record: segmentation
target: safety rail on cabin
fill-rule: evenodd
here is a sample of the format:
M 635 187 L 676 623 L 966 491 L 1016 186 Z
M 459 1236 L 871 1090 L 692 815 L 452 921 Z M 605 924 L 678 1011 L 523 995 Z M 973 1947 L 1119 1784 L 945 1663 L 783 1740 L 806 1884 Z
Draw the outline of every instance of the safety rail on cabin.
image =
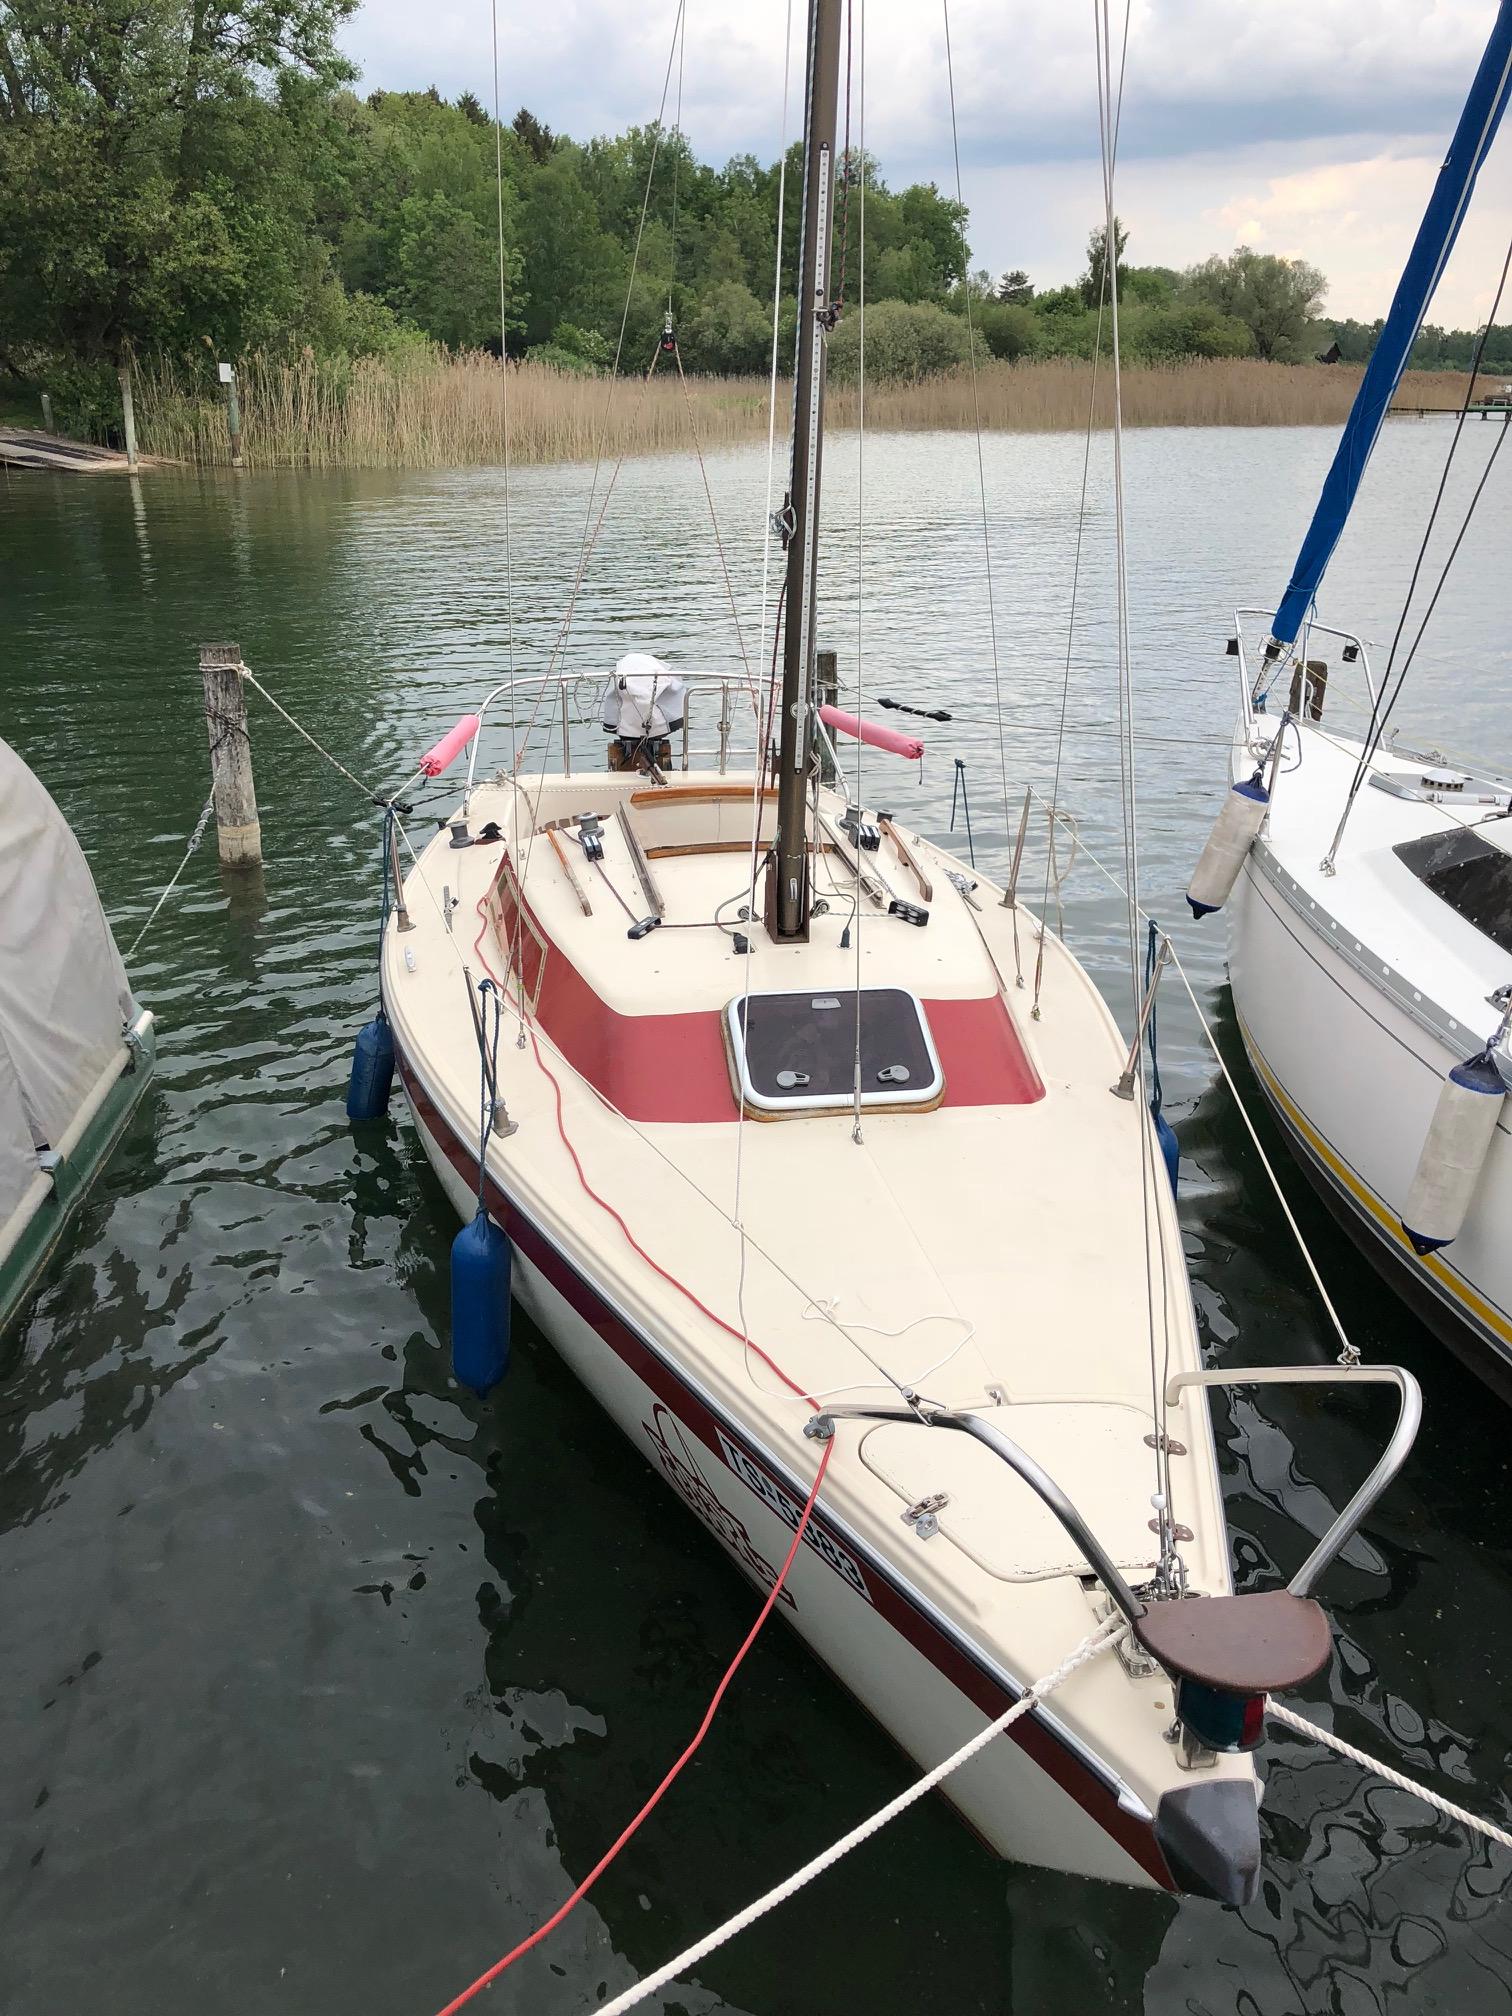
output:
M 572 728 L 591 729 L 599 724 L 599 705 L 605 681 L 576 671 L 518 677 L 496 685 L 473 710 L 480 726 L 471 739 L 465 793 L 468 799 L 475 787 L 478 756 L 490 710 L 501 698 L 532 695 L 534 701 L 524 713 L 513 705 L 509 722 L 497 724 L 514 732 L 508 769 L 513 770 L 520 761 L 522 740 L 544 732 L 547 746 L 559 737 L 563 774 L 572 775 Z M 744 674 L 692 673 L 679 674 L 685 685 L 683 714 L 677 733 L 677 768 L 682 771 L 704 766 L 704 759 L 723 776 L 728 769 L 732 750 L 749 746 L 753 760 L 758 743 L 758 689 Z M 692 737 L 693 699 L 718 693 L 719 704 L 713 739 L 706 747 L 695 746 Z M 584 696 L 592 688 L 592 711 L 583 712 Z M 752 731 L 748 745 L 740 729 L 747 720 Z M 549 709 L 540 703 L 549 691 L 554 695 Z

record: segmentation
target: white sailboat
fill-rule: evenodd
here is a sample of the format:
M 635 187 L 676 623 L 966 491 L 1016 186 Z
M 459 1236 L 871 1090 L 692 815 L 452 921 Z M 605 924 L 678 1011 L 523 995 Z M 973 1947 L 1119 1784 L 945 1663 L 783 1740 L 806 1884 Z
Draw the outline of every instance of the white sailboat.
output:
M 1384 670 L 1359 637 L 1316 620 L 1314 599 L 1512 89 L 1512 6 L 1503 2 L 1283 600 L 1276 612 L 1238 610 L 1233 640 L 1240 685 L 1228 805 L 1191 886 L 1197 913 L 1229 903 L 1231 985 L 1240 1032 L 1257 1076 L 1301 1163 L 1373 1262 L 1434 1329 L 1498 1384 L 1512 1380 L 1512 1141 L 1503 1096 L 1512 1076 L 1507 1024 L 1512 977 L 1512 782 L 1388 740 L 1390 718 L 1427 618 L 1408 608 Z M 1346 730 L 1336 718 L 1350 697 L 1363 701 L 1364 732 Z M 1430 614 L 1444 575 L 1424 572 L 1420 591 Z M 1508 423 L 1497 416 L 1493 460 Z
M 769 695 L 733 678 L 679 678 L 658 662 L 626 664 L 606 692 L 611 768 L 574 764 L 565 673 L 500 685 L 432 751 L 432 771 L 470 742 L 469 788 L 451 824 L 417 855 L 382 939 L 381 1001 L 424 1152 L 481 1247 L 508 1254 L 516 1298 L 626 1434 L 759 1589 L 771 1589 L 824 1460 L 822 1490 L 780 1596 L 787 1621 L 916 1760 L 931 1765 L 998 1715 L 1115 1608 L 1134 1630 L 1117 1654 L 1089 1664 L 950 1781 L 950 1797 L 1003 1856 L 1083 1875 L 1240 1901 L 1254 1892 L 1260 1857 L 1254 1760 L 1267 1689 L 1299 1684 L 1329 1657 L 1328 1623 L 1306 1593 L 1410 1442 L 1416 1393 L 1403 1381 L 1404 1425 L 1384 1465 L 1287 1589 L 1235 1598 L 1206 1394 L 1199 1346 L 1174 1201 L 1142 1092 L 1141 1062 L 1071 952 L 1045 932 L 1041 1019 L 1014 985 L 1015 931 L 1037 929 L 1011 893 L 818 774 L 814 640 L 841 0 L 810 0 L 798 340 L 776 751 L 769 752 Z M 530 727 L 560 719 L 560 757 L 539 773 L 522 768 Z M 479 747 L 501 753 L 500 714 L 513 732 L 508 761 L 484 782 Z M 458 1370 L 484 1388 L 502 1367 L 470 1358 Z

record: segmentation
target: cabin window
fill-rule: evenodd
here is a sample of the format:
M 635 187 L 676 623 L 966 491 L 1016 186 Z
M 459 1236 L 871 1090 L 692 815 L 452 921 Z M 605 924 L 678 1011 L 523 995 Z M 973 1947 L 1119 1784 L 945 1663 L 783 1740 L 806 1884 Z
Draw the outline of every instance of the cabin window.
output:
M 857 1053 L 857 991 L 752 994 L 732 1001 L 725 1014 L 735 1094 L 751 1109 L 771 1114 L 845 1108 L 853 1104 Z M 860 990 L 860 1074 L 862 1107 L 927 1107 L 938 1103 L 944 1088 L 943 1074 L 920 1001 L 902 989 L 870 988 Z
M 1512 855 L 1471 829 L 1456 828 L 1398 844 L 1392 851 L 1421 883 L 1502 950 L 1512 954 Z

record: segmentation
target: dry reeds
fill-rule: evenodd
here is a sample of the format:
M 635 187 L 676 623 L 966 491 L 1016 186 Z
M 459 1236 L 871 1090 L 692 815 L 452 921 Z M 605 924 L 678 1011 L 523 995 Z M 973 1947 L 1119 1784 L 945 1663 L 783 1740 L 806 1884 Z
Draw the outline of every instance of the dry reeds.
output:
M 427 347 L 392 360 L 245 357 L 237 367 L 245 461 L 252 467 L 448 467 L 499 463 L 503 455 L 501 367 L 482 351 L 453 354 Z M 758 438 L 766 429 L 768 386 L 762 378 L 691 378 L 685 391 L 673 370 L 617 383 L 525 361 L 508 367 L 510 453 L 523 464 L 683 449 L 690 439 L 689 401 L 700 443 L 707 448 Z M 1293 366 L 1245 360 L 1130 366 L 1122 372 L 1125 423 L 1136 426 L 1338 425 L 1347 413 L 1360 373 L 1346 366 Z M 877 430 L 969 430 L 978 404 L 984 428 L 1027 431 L 1077 430 L 1085 426 L 1093 373 L 1086 362 L 992 363 L 979 372 L 975 392 L 968 372 L 913 384 L 870 384 L 866 391 L 866 425 Z M 136 365 L 136 418 L 143 449 L 153 456 L 210 464 L 227 460 L 226 413 L 214 389 L 166 359 Z M 1463 395 L 1464 379 L 1457 374 L 1411 373 L 1396 398 L 1401 406 L 1454 406 Z M 856 391 L 838 387 L 830 393 L 830 424 L 842 428 L 856 425 Z M 1106 426 L 1111 412 L 1110 373 L 1099 372 L 1097 422 Z
M 1125 366 L 1121 375 L 1124 424 L 1138 427 L 1211 426 L 1341 425 L 1347 415 L 1362 374 L 1349 366 L 1292 365 L 1251 360 L 1193 360 L 1171 364 Z M 979 404 L 982 427 L 1009 431 L 1073 431 L 1085 429 L 1093 367 L 1080 359 L 994 364 L 978 370 L 975 391 L 969 371 L 907 385 L 871 385 L 866 390 L 866 425 L 879 430 L 972 429 Z M 1457 373 L 1406 373 L 1394 404 L 1455 407 L 1463 397 L 1465 379 Z M 1111 424 L 1112 374 L 1105 362 L 1097 374 L 1097 425 Z M 835 425 L 854 425 L 856 406 L 854 391 L 835 391 L 828 410 Z

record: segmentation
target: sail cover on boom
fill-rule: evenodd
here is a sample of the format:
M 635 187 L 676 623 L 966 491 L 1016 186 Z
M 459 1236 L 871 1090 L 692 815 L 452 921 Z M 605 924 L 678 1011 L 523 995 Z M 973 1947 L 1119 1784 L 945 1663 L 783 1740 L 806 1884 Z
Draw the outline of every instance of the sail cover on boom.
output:
M 1512 0 L 1501 0 L 1491 34 L 1383 328 L 1368 364 L 1272 628 L 1272 635 L 1280 644 L 1292 644 L 1305 619 L 1346 522 L 1374 444 L 1469 203 L 1479 171 L 1497 131 L 1512 85 Z

